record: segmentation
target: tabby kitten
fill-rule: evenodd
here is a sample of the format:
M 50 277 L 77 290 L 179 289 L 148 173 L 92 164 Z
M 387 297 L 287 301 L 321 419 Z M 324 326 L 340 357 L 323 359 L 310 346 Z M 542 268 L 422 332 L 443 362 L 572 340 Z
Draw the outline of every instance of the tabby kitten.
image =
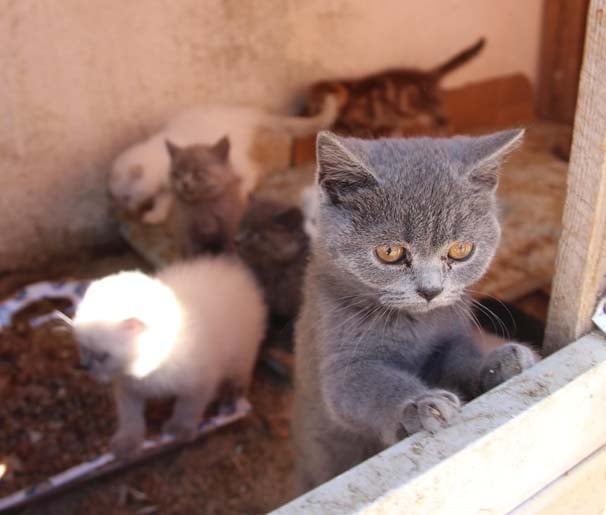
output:
M 170 171 L 170 179 L 175 199 L 175 209 L 179 227 L 179 245 L 182 257 L 187 257 L 208 251 L 215 253 L 233 250 L 235 237 L 246 205 L 246 198 L 243 198 L 240 188 L 240 178 L 233 172 L 229 160 L 230 143 L 227 137 L 223 137 L 213 145 L 197 144 L 184 147 L 180 147 L 167 140 L 166 145 L 171 160 Z
M 463 401 L 472 398 L 534 364 L 533 352 L 518 343 L 508 343 L 483 356 L 473 342 L 473 331 L 464 290 L 483 276 L 495 252 L 500 235 L 495 196 L 498 169 L 505 156 L 522 140 L 523 130 L 511 130 L 480 137 L 360 140 L 321 132 L 317 141 L 319 195 L 316 232 L 304 285 L 304 301 L 295 336 L 296 379 L 293 429 L 300 489 L 307 490 L 331 478 L 412 433 L 423 430 L 435 431 L 451 422 Z
M 447 128 L 448 120 L 444 113 L 440 97 L 440 82 L 447 74 L 463 65 L 477 55 L 485 45 L 485 39 L 480 39 L 477 43 L 452 57 L 442 64 L 428 71 L 412 69 L 394 69 L 372 74 L 364 78 L 323 81 L 312 85 L 307 96 L 307 112 L 311 114 L 318 112 L 326 95 L 335 95 L 339 102 L 340 110 L 332 129 L 346 135 L 365 137 L 418 135 L 439 132 Z

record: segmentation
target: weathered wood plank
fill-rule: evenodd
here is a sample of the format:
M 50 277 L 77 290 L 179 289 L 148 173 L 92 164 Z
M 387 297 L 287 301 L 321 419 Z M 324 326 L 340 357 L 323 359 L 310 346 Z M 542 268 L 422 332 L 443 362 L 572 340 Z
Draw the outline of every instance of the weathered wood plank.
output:
M 573 514 L 594 515 L 601 515 L 606 512 L 606 446 L 601 448 L 548 486 L 518 508 L 510 515 L 569 515 Z
M 585 27 L 589 0 L 546 0 L 544 4 L 540 65 L 539 70 L 537 104 L 538 113 L 542 118 L 570 124 L 574 121 L 575 110 L 578 88 L 579 73 L 581 68 L 585 35 Z
M 545 341 L 545 351 L 551 353 L 590 330 L 592 314 L 599 294 L 603 292 L 606 269 L 606 51 L 606 0 L 592 0 L 589 9 L 584 61 L 581 76 L 568 180 L 567 195 L 563 218 L 563 230 L 559 246 Z
M 514 509 L 606 443 L 606 341 L 601 335 L 591 334 L 544 360 L 529 370 L 465 406 L 458 422 L 432 436 L 424 432 L 414 435 L 304 496 L 277 510 L 276 514 L 291 514 L 400 513 L 415 515 L 434 513 L 495 514 L 506 513 Z

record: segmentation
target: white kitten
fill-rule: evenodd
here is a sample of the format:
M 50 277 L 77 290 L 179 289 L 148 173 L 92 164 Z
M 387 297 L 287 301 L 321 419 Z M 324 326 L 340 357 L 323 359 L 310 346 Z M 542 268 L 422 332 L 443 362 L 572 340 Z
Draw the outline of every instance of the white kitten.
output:
M 247 390 L 260 344 L 264 337 L 267 315 L 262 294 L 250 271 L 235 257 L 204 257 L 166 267 L 154 278 L 139 272 L 124 272 L 109 276 L 92 283 L 78 307 L 73 323 L 74 333 L 80 348 L 82 364 L 99 382 L 113 382 L 119 426 L 110 446 L 116 456 L 127 457 L 138 449 L 145 435 L 144 405 L 147 398 L 176 396 L 175 410 L 163 430 L 179 438 L 190 439 L 196 435 L 198 424 L 206 407 L 226 384 L 241 394 Z
M 265 130 L 297 136 L 309 135 L 332 126 L 338 113 L 337 99 L 330 95 L 325 98 L 324 108 L 318 115 L 311 117 L 294 117 L 274 115 L 259 108 L 243 106 L 209 105 L 191 109 L 182 113 L 175 118 L 160 132 L 146 140 L 131 147 L 118 156 L 112 166 L 109 177 L 109 190 L 115 201 L 128 212 L 136 213 L 147 204 L 142 220 L 147 223 L 159 223 L 166 219 L 172 204 L 172 196 L 169 185 L 169 157 L 164 143 L 167 139 L 181 147 L 199 143 L 210 145 L 226 135 L 231 143 L 230 160 L 235 173 L 241 177 L 242 196 L 246 199 L 266 172 L 264 164 L 255 160 L 252 151 L 259 132 Z

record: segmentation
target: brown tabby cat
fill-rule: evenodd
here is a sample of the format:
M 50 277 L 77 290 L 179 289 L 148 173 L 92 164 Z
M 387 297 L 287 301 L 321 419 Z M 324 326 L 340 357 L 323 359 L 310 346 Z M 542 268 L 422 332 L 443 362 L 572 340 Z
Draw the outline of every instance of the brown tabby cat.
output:
M 444 132 L 448 124 L 440 98 L 440 83 L 444 76 L 466 63 L 478 54 L 485 45 L 483 37 L 472 46 L 455 55 L 442 64 L 428 71 L 412 69 L 397 69 L 387 70 L 359 79 L 334 80 L 319 82 L 311 86 L 307 96 L 306 110 L 309 115 L 319 111 L 327 94 L 335 94 L 339 102 L 340 111 L 332 130 L 348 135 L 363 137 L 402 136 Z
M 166 145 L 171 159 L 170 174 L 171 185 L 175 196 L 175 207 L 179 232 L 178 238 L 181 257 L 187 257 L 206 252 L 216 253 L 233 250 L 235 237 L 246 205 L 239 186 L 240 179 L 233 171 L 229 162 L 229 138 L 223 137 L 213 145 L 197 144 L 181 147 L 167 140 Z

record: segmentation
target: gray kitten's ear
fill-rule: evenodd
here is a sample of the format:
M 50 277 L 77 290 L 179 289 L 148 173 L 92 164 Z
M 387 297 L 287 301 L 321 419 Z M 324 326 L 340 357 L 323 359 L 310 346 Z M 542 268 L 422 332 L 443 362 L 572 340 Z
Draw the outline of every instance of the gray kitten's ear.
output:
M 468 173 L 469 180 L 482 189 L 487 190 L 491 190 L 495 189 L 498 183 L 498 171 L 507 156 L 517 148 L 522 142 L 525 130 L 523 129 L 511 129 L 471 139 L 468 161 L 470 166 Z
M 181 148 L 169 140 L 167 139 L 165 142 L 166 148 L 170 157 L 174 159 L 179 153 L 181 150 Z
M 360 158 L 355 155 L 347 146 L 347 141 L 327 131 L 323 131 L 318 134 L 316 147 L 318 168 L 318 183 L 335 205 L 342 203 L 349 197 L 360 190 L 378 185 L 377 179 L 368 169 Z
M 222 161 L 227 161 L 229 155 L 230 145 L 229 139 L 227 135 L 225 135 L 212 146 L 211 150 L 215 155 L 218 158 Z

